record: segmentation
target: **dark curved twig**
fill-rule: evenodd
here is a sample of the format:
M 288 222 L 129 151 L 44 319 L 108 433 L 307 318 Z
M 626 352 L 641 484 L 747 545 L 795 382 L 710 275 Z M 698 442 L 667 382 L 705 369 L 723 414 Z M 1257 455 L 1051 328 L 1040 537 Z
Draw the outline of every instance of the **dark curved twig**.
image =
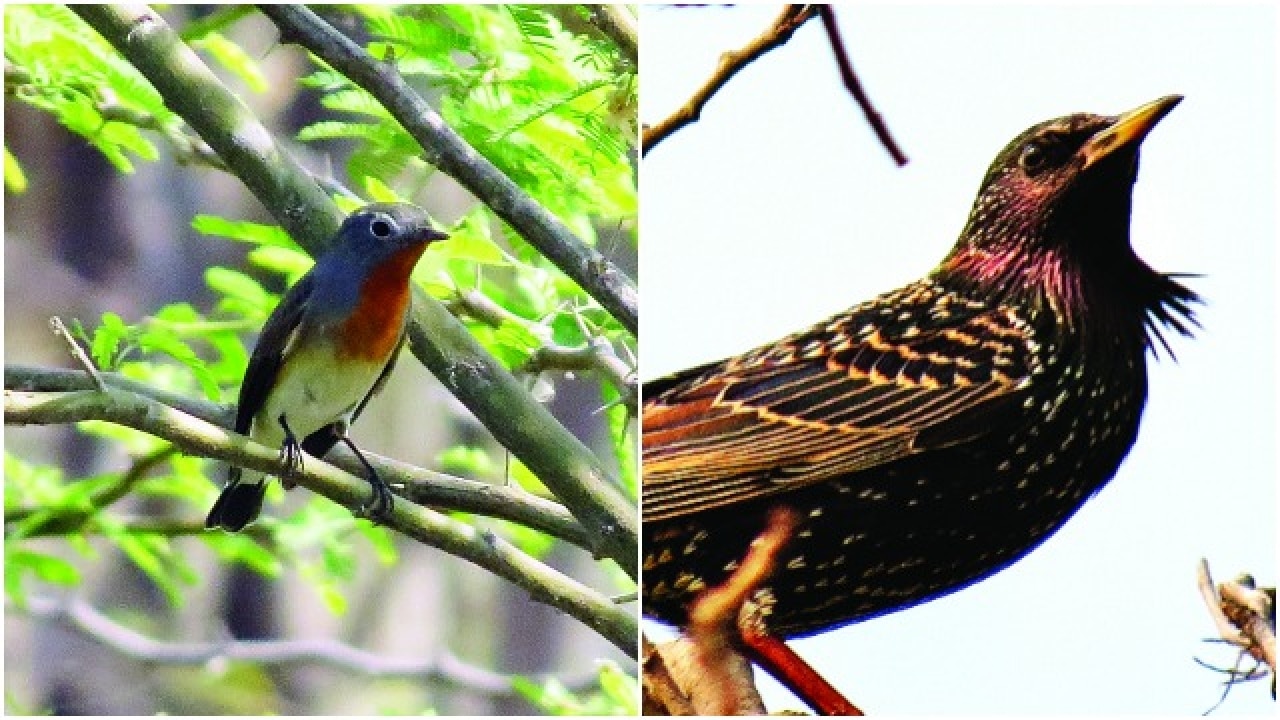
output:
M 852 67 L 837 25 L 834 9 L 829 5 L 824 4 L 817 6 L 832 48 L 844 84 L 863 111 L 876 136 L 891 155 L 897 165 L 902 166 L 907 163 L 908 159 L 893 139 L 882 117 L 872 105 Z

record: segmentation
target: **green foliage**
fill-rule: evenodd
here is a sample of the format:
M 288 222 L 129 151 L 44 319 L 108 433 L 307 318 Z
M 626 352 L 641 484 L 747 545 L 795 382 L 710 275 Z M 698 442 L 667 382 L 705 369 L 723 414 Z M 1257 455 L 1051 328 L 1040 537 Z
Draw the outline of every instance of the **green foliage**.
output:
M 242 48 L 218 32 L 209 32 L 202 35 L 199 39 L 191 41 L 192 47 L 207 51 L 212 58 L 242 81 L 252 91 L 260 93 L 265 92 L 268 87 L 267 78 L 255 60 Z
M 24 193 L 27 187 L 27 180 L 23 171 L 17 159 L 6 146 L 4 149 L 4 180 L 6 190 L 16 195 Z
M 181 134 L 182 120 L 165 107 L 158 93 L 125 59 L 67 8 L 60 5 L 4 5 L 4 41 L 6 65 L 6 95 L 51 113 L 61 124 L 93 145 L 122 173 L 134 171 L 130 156 L 153 161 L 159 152 L 139 127 L 149 127 L 164 133 Z
M 589 692 L 575 694 L 557 680 L 551 679 L 539 684 L 527 678 L 515 678 L 512 685 L 516 691 L 546 713 L 554 715 L 639 716 L 639 687 L 635 678 L 624 673 L 614 663 L 602 662 L 597 676 L 598 688 Z
M 534 6 L 432 5 L 428 6 L 335 6 L 329 13 L 348 13 L 368 31 L 370 53 L 393 64 L 472 146 L 588 243 L 633 248 L 636 241 L 635 135 L 636 71 L 609 42 L 567 31 L 549 8 Z M 96 476 L 72 477 L 58 468 L 5 455 L 5 588 L 9 601 L 19 606 L 32 584 L 76 586 L 87 558 L 98 557 L 103 547 L 119 551 L 176 606 L 200 583 L 189 548 L 203 545 L 225 563 L 239 563 L 269 578 L 297 572 L 335 615 L 346 612 L 361 556 L 389 565 L 399 562 L 395 535 L 320 497 L 289 512 L 268 512 L 248 534 L 206 533 L 191 520 L 202 517 L 215 496 L 223 465 L 175 453 L 167 442 L 124 426 L 83 421 L 76 431 L 109 442 L 126 467 Z M 175 301 L 139 317 L 110 312 L 73 326 L 96 364 L 162 389 L 222 402 L 232 400 L 247 365 L 252 339 L 287 287 L 309 269 L 313 261 L 280 227 L 200 213 L 191 222 L 197 233 L 246 248 L 246 267 L 208 267 L 203 278 L 214 299 L 207 306 Z M 414 282 L 454 308 L 477 339 L 509 368 L 518 372 L 547 345 L 578 348 L 606 342 L 623 358 L 635 357 L 635 340 L 585 292 L 478 201 L 446 228 L 452 238 L 428 251 L 413 273 Z M 42 111 L 102 153 L 120 173 L 131 173 L 137 160 L 156 160 L 165 146 L 180 160 L 198 160 L 186 122 L 166 108 L 155 90 L 128 62 L 66 7 L 54 5 L 5 5 L 6 96 Z M 345 211 L 371 200 L 420 200 L 437 172 L 421 159 L 422 150 L 372 97 L 327 67 L 319 66 L 299 83 L 328 110 L 296 137 L 343 160 L 337 202 Z M 179 29 L 184 39 L 235 83 L 259 94 L 268 88 L 259 60 L 235 42 L 237 22 L 257 12 L 248 6 L 225 6 Z M 634 714 L 635 682 L 610 664 L 601 668 L 598 688 L 577 695 L 553 684 L 520 689 L 544 710 L 563 713 Z M 462 443 L 441 453 L 441 469 L 478 480 L 508 482 L 545 497 L 548 490 L 523 464 L 492 446 Z M 616 458 L 622 484 L 635 497 L 635 422 L 604 377 L 598 379 L 601 456 Z M 112 506 L 125 496 L 149 497 L 183 520 L 161 531 L 142 527 Z M 494 531 L 533 557 L 546 557 L 557 541 L 518 524 L 458 515 Z M 28 180 L 18 159 L 35 160 L 5 146 L 5 184 L 9 193 L 24 193 Z M 529 380 L 552 395 L 562 375 L 550 369 Z M 605 571 L 619 589 L 634 588 L 623 572 L 605 562 Z M 283 492 L 273 483 L 267 501 L 277 511 Z
M 443 6 L 358 7 L 375 41 L 368 48 L 377 57 L 392 59 L 402 76 L 424 82 L 439 98 L 440 113 L 469 143 L 582 238 L 594 243 L 598 227 L 617 227 L 633 243 L 636 202 L 633 165 L 636 87 L 634 71 L 612 45 L 566 31 L 547 8 L 532 6 Z M 475 290 L 509 313 L 498 324 L 477 320 L 471 329 L 486 348 L 513 370 L 524 364 L 535 349 L 550 339 L 573 346 L 597 335 L 627 347 L 635 341 L 570 280 L 479 203 L 449 230 L 452 238 L 427 254 L 414 276 L 439 298 Z M 434 171 L 419 158 L 421 149 L 379 103 L 341 75 L 322 65 L 302 82 L 322 92 L 321 104 L 348 119 L 324 119 L 303 129 L 298 138 L 310 142 L 342 140 L 351 143 L 346 174 L 358 185 L 364 177 L 391 178 L 392 187 L 411 189 L 423 185 Z

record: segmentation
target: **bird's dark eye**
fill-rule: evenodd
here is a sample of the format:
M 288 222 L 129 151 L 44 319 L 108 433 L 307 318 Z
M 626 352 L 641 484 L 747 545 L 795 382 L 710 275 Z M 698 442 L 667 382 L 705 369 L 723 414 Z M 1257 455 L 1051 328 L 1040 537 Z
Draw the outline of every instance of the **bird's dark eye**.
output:
M 1036 174 L 1046 166 L 1049 157 L 1049 153 L 1046 147 L 1040 142 L 1036 141 L 1032 141 L 1024 147 L 1019 159 L 1019 163 L 1023 170 L 1029 174 Z
M 372 222 L 370 227 L 373 234 L 379 238 L 387 238 L 393 233 L 393 226 L 391 221 L 384 217 L 380 217 Z

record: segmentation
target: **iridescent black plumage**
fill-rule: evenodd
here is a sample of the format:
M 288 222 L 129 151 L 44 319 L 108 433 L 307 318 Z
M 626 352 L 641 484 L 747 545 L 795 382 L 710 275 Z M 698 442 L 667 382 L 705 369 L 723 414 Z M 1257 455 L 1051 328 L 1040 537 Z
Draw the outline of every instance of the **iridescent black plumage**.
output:
M 802 519 L 767 586 L 775 599 L 767 629 L 781 638 L 802 635 L 904 608 L 955 591 L 1012 563 L 1053 533 L 1112 476 L 1134 442 L 1146 394 L 1145 353 L 1164 326 L 1188 335 L 1196 295 L 1169 276 L 1154 272 L 1134 254 L 1128 241 L 1131 195 L 1141 138 L 1181 99 L 1170 96 L 1117 117 L 1078 114 L 1039 124 L 1012 141 L 992 162 L 959 242 L 932 274 L 767 347 L 645 384 L 643 422 L 644 610 L 650 615 L 680 625 L 697 590 L 720 583 L 737 565 L 772 507 L 786 504 Z

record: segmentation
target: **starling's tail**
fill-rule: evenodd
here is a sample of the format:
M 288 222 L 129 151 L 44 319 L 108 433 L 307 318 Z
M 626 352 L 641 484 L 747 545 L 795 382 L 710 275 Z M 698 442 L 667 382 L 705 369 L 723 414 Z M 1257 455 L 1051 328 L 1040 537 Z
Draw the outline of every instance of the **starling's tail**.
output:
M 230 532 L 237 532 L 255 519 L 260 513 L 267 484 L 267 477 L 257 472 L 242 473 L 241 468 L 232 467 L 229 476 L 228 481 L 208 515 L 205 525 L 206 529 L 221 528 Z

